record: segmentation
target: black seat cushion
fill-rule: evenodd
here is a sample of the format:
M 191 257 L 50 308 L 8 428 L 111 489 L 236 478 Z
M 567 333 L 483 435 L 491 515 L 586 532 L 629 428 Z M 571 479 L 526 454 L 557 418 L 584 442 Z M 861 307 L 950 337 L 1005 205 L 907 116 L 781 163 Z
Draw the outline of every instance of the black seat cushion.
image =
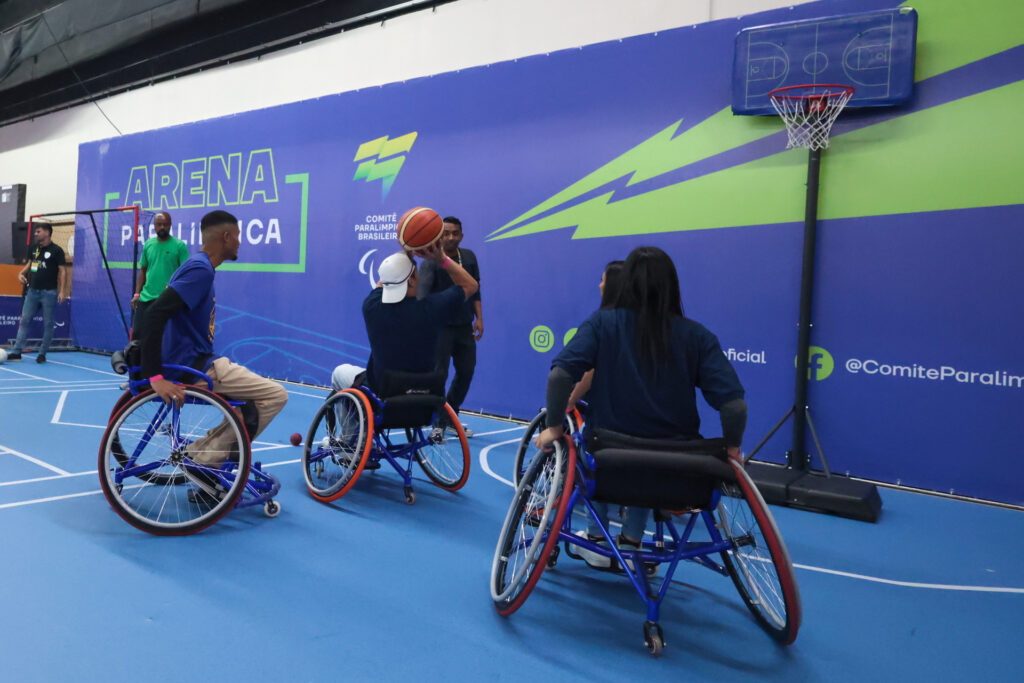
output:
M 435 413 L 441 410 L 445 402 L 444 388 L 445 374 L 440 372 L 424 373 L 413 373 L 385 371 L 377 384 L 378 394 L 385 403 L 380 426 L 385 429 L 411 427 L 419 427 L 431 424 Z
M 593 499 L 601 502 L 642 507 L 678 509 L 689 507 L 707 507 L 712 493 L 721 481 L 735 481 L 735 473 L 727 460 L 724 439 L 706 439 L 683 441 L 646 439 L 595 428 L 588 438 L 587 449 L 593 456 L 596 468 L 589 475 L 593 480 Z

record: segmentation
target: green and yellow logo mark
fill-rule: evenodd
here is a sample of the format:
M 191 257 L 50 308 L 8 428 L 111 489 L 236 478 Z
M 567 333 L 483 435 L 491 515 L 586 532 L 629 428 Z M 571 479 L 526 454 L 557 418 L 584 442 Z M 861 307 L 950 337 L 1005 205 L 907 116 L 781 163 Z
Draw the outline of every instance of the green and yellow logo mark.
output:
M 554 345 L 554 334 L 550 327 L 543 325 L 539 325 L 530 330 L 530 344 L 533 349 L 538 352 L 543 353 L 552 349 Z
M 834 360 L 830 353 L 822 347 L 810 346 L 808 350 L 808 379 L 819 381 L 826 379 L 831 375 L 834 369 Z M 797 359 L 795 357 L 794 362 L 795 367 Z
M 382 180 L 382 199 L 386 197 L 395 181 L 405 161 L 404 153 L 409 152 L 419 133 L 415 131 L 394 139 L 390 139 L 386 136 L 362 143 L 359 147 L 355 155 L 354 161 L 361 162 L 354 173 L 353 180 L 363 180 L 370 182 L 378 180 Z

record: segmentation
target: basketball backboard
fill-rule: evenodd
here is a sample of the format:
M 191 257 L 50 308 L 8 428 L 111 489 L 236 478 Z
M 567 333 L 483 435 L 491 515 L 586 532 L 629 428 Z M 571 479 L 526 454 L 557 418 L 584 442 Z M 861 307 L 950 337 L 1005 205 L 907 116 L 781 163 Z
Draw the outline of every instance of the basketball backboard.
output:
M 770 91 L 785 86 L 826 83 L 852 85 L 856 91 L 847 106 L 851 108 L 889 106 L 904 103 L 910 99 L 913 87 L 917 21 L 917 11 L 908 7 L 827 17 L 746 28 L 738 33 L 735 42 L 732 107 L 734 114 L 750 115 L 775 114 L 768 96 Z

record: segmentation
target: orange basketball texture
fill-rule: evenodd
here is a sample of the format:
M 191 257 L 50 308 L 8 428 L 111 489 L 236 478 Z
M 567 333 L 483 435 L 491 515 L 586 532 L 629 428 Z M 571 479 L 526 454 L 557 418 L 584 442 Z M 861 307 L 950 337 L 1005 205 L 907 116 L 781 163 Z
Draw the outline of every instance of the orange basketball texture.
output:
M 439 240 L 443 232 L 443 222 L 438 213 L 431 209 L 423 207 L 416 207 L 405 212 L 400 218 L 397 229 L 398 239 L 403 248 L 410 249 L 421 249 L 430 245 Z

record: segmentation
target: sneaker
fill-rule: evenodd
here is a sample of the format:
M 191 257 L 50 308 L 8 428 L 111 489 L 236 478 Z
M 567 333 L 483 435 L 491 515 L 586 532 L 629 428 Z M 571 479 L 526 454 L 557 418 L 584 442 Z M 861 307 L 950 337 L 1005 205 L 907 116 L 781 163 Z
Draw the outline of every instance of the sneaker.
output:
M 624 554 L 628 552 L 633 552 L 641 550 L 641 546 L 625 538 L 620 534 L 617 538 L 617 545 L 620 551 Z M 644 570 L 648 577 L 657 574 L 658 563 L 652 562 L 643 562 Z M 633 561 L 627 557 L 623 557 L 624 561 L 626 565 L 631 571 L 635 571 Z
M 431 431 L 428 437 L 429 442 L 432 444 L 440 444 L 444 442 L 445 438 L 445 429 L 441 427 L 434 427 Z
M 36 356 L 35 362 L 40 364 L 46 362 L 46 355 L 41 353 Z
M 595 569 L 606 570 L 610 569 L 612 565 L 612 558 L 600 554 L 582 547 L 578 546 L 573 549 L 575 554 L 585 561 L 588 566 Z M 580 530 L 575 533 L 576 537 L 584 538 L 601 546 L 608 547 L 607 543 L 603 537 L 598 537 L 590 536 L 586 530 Z
M 465 424 L 462 424 L 463 431 L 467 439 L 472 438 L 474 435 L 474 431 Z M 452 426 L 447 426 L 446 431 L 454 436 L 457 436 L 457 430 Z
M 22 354 L 19 352 L 9 352 L 7 358 L 8 361 L 22 361 Z

